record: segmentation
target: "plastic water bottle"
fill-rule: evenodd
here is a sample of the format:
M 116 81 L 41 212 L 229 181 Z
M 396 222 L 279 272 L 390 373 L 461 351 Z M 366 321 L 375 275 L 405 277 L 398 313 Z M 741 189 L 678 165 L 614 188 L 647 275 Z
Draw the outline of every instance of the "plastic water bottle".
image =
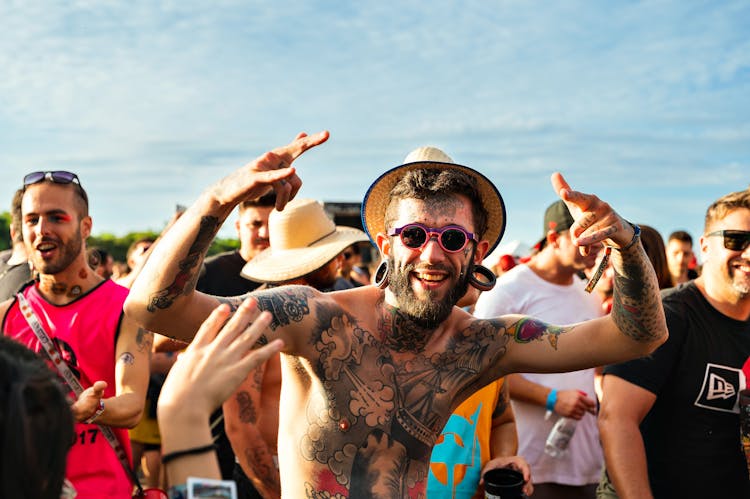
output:
M 561 417 L 554 425 L 547 438 L 545 445 L 545 453 L 553 457 L 563 457 L 567 452 L 569 443 L 574 434 L 578 420 L 566 417 Z

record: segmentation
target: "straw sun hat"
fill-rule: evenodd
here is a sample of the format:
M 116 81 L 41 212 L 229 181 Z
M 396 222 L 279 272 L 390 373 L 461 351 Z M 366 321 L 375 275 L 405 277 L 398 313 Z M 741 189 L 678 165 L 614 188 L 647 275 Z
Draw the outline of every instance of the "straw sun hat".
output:
M 456 164 L 449 156 L 439 149 L 434 147 L 421 147 L 409 153 L 402 164 L 384 173 L 371 185 L 366 194 L 362 206 L 361 215 L 362 223 L 372 243 L 376 245 L 376 234 L 386 232 L 385 221 L 385 214 L 390 198 L 390 193 L 395 184 L 403 177 L 406 172 L 416 169 L 440 169 L 453 168 L 468 174 L 476 180 L 482 202 L 488 214 L 487 229 L 483 237 L 490 242 L 488 254 L 495 248 L 500 241 L 505 230 L 506 218 L 504 202 L 498 190 L 490 180 L 482 174 L 468 167 Z
M 369 240 L 365 233 L 355 228 L 335 225 L 325 212 L 323 206 L 315 200 L 297 198 L 287 204 L 283 211 L 273 210 L 269 217 L 269 234 L 270 246 L 253 258 L 244 266 L 241 275 L 255 281 L 269 283 L 280 283 L 304 276 L 318 269 L 331 260 L 353 243 Z

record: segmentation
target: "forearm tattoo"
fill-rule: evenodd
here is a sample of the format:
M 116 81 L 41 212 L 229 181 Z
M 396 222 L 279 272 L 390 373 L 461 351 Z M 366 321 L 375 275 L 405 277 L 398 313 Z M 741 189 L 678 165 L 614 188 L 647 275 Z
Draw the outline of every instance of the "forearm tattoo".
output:
M 659 326 L 663 319 L 663 313 L 657 280 L 647 256 L 640 243 L 623 252 L 613 250 L 613 264 L 615 271 L 613 304 L 611 313 L 612 317 L 622 333 L 639 342 L 650 342 L 662 336 L 665 328 Z
M 167 288 L 152 295 L 147 310 L 154 313 L 157 309 L 166 309 L 170 307 L 178 296 L 192 290 L 197 280 L 198 274 L 197 270 L 220 225 L 217 216 L 205 216 L 201 218 L 198 233 L 185 258 L 178 263 L 178 271 L 173 282 Z

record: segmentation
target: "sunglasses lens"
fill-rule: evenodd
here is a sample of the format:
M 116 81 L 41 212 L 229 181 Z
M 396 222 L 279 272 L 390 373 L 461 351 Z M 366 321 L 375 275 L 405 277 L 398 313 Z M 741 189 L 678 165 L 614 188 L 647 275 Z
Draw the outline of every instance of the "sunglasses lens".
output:
M 457 252 L 464 248 L 467 238 L 463 232 L 457 229 L 447 229 L 442 234 L 440 239 L 443 247 L 450 252 Z
M 724 232 L 724 244 L 725 248 L 734 251 L 742 251 L 750 245 L 750 232 L 736 232 L 732 233 L 728 232 Z
M 78 177 L 74 173 L 66 171 L 55 171 L 51 173 L 51 177 L 53 182 L 67 184 L 76 181 Z
M 40 172 L 33 172 L 28 174 L 24 177 L 23 182 L 24 186 L 32 185 L 41 181 L 45 178 L 45 172 L 38 171 Z
M 414 225 L 403 227 L 401 234 L 401 238 L 404 245 L 413 249 L 420 248 L 425 242 L 427 238 L 427 234 L 424 228 Z

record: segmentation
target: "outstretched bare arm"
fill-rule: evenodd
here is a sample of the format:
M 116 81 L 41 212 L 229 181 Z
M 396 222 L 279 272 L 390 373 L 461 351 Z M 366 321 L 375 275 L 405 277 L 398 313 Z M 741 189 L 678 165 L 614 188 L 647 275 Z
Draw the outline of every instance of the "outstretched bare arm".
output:
M 328 132 L 321 132 L 311 136 L 301 133 L 289 144 L 262 155 L 207 189 L 163 237 L 134 283 L 125 306 L 126 313 L 147 329 L 181 340 L 190 341 L 201 324 L 219 302 L 214 297 L 194 291 L 201 264 L 212 241 L 219 228 L 235 207 L 244 200 L 260 197 L 272 189 L 276 191 L 277 197 L 276 207 L 281 210 L 297 193 L 302 183 L 291 164 L 294 160 L 307 150 L 328 140 Z

